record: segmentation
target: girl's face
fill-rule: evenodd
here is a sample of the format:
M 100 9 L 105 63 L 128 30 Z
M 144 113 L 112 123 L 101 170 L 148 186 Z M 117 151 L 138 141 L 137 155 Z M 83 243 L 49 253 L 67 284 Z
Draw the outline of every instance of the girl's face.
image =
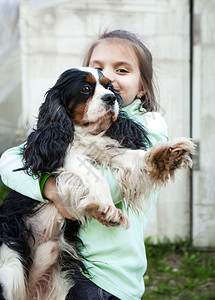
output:
M 95 47 L 90 58 L 89 67 L 97 68 L 110 80 L 113 85 L 115 91 L 120 94 L 123 100 L 123 106 L 126 106 L 133 102 L 139 94 L 143 94 L 144 89 L 141 85 L 141 79 L 139 67 L 138 60 L 134 51 L 128 44 L 117 41 L 102 41 Z

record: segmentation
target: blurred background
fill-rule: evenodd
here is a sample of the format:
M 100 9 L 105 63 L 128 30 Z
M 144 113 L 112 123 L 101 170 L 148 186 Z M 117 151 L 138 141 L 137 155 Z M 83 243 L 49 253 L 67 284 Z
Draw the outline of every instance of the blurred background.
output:
M 82 65 L 82 60 L 85 50 L 93 39 L 105 30 L 126 29 L 138 35 L 150 50 L 154 58 L 155 81 L 158 88 L 158 97 L 160 101 L 161 111 L 168 125 L 170 137 L 193 137 L 198 145 L 197 153 L 195 157 L 193 170 L 181 170 L 175 181 L 162 190 L 148 227 L 147 234 L 155 243 L 166 237 L 173 242 L 176 237 L 191 240 L 194 246 L 205 248 L 215 248 L 215 157 L 214 153 L 215 141 L 215 9 L 215 0 L 66 0 L 0 0 L 0 7 L 0 154 L 10 147 L 20 144 L 30 126 L 35 123 L 38 110 L 45 93 L 55 82 L 60 73 L 69 68 Z

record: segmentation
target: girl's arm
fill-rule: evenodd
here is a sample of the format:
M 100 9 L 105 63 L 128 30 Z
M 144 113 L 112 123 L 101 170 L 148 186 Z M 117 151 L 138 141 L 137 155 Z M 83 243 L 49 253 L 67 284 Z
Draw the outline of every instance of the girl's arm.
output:
M 62 201 L 58 194 L 54 176 L 51 176 L 46 182 L 43 189 L 43 196 L 41 195 L 39 180 L 35 179 L 31 176 L 27 175 L 24 171 L 18 171 L 14 172 L 14 170 L 23 167 L 21 150 L 22 146 L 12 148 L 3 153 L 0 160 L 0 172 L 1 178 L 4 184 L 10 188 L 26 196 L 38 201 L 43 202 L 47 202 L 51 199 L 53 201 L 60 212 L 65 218 L 71 218 L 71 217 L 63 206 Z
M 24 195 L 39 201 L 44 202 L 48 202 L 42 196 L 40 190 L 39 181 L 28 175 L 23 171 L 13 171 L 16 169 L 23 167 L 21 150 L 22 146 L 12 148 L 3 153 L 0 160 L 0 173 L 3 183 L 10 188 Z
M 57 208 L 62 215 L 66 218 L 72 219 L 65 208 L 64 208 L 62 200 L 58 193 L 54 176 L 49 177 L 45 183 L 41 194 L 39 179 L 35 179 L 27 174 L 23 171 L 13 171 L 16 169 L 24 167 L 23 166 L 21 150 L 22 146 L 12 148 L 3 153 L 0 160 L 0 173 L 2 181 L 5 185 L 19 193 L 38 201 L 43 202 L 47 202 L 50 200 L 54 202 Z M 115 180 L 115 176 L 113 171 L 109 169 L 105 169 L 104 174 L 110 186 L 111 194 L 115 204 L 120 201 L 119 190 Z
M 72 218 L 68 212 L 64 207 L 63 202 L 59 195 L 56 184 L 55 178 L 54 176 L 50 176 L 46 181 L 43 188 L 43 193 L 44 197 L 54 202 L 54 203 L 58 210 L 64 217 L 64 218 L 71 219 L 73 219 Z

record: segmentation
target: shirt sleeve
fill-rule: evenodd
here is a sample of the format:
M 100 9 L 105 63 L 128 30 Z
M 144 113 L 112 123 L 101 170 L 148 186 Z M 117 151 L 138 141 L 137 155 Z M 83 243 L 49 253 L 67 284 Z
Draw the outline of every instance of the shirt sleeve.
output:
M 119 203 L 121 200 L 120 194 L 120 190 L 117 184 L 116 176 L 116 172 L 110 168 L 103 168 L 101 169 L 101 166 L 97 164 L 95 164 L 94 167 L 98 168 L 96 169 L 102 170 L 102 172 L 108 183 L 110 190 L 112 198 L 112 199 L 114 203 L 115 204 Z
M 16 169 L 23 167 L 21 149 L 22 145 L 20 146 L 11 148 L 2 154 L 0 161 L 0 172 L 1 178 L 4 184 L 10 188 L 26 196 L 39 201 L 44 202 L 48 202 L 42 196 L 40 191 L 39 180 L 32 177 L 27 174 L 23 171 L 13 171 Z
M 156 144 L 156 143 L 161 141 L 166 142 L 168 139 L 168 134 L 167 125 L 164 119 L 161 115 L 160 113 L 156 112 L 147 112 L 149 113 L 145 113 L 140 117 L 138 119 L 145 127 L 148 132 L 150 141 L 151 141 L 152 145 Z
M 0 161 L 0 173 L 2 181 L 5 185 L 14 190 L 26 196 L 39 201 L 44 202 L 49 201 L 42 197 L 40 189 L 39 180 L 32 177 L 27 174 L 23 171 L 13 171 L 19 168 L 23 167 L 21 149 L 23 145 L 11 148 L 2 154 Z M 110 187 L 111 194 L 114 204 L 120 202 L 120 192 L 118 187 L 116 183 L 115 172 L 109 168 L 104 168 L 102 171 Z M 100 169 L 97 165 L 96 167 Z

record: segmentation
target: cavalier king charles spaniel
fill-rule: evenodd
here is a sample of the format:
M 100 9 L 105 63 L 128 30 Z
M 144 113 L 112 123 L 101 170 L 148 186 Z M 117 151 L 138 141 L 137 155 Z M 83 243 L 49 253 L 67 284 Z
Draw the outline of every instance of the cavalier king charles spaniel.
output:
M 103 174 L 102 170 L 107 167 L 115 171 L 116 181 L 120 190 L 121 198 L 127 210 L 132 209 L 136 214 L 147 207 L 147 201 L 154 190 L 166 184 L 170 178 L 174 178 L 175 171 L 183 165 L 191 166 L 192 162 L 189 155 L 194 153 L 194 145 L 190 139 L 183 138 L 168 142 L 161 142 L 150 148 L 150 142 L 145 128 L 137 122 L 133 121 L 121 110 L 122 100 L 120 96 L 116 94 L 110 81 L 98 70 L 91 68 L 76 68 L 65 71 L 59 78 L 56 83 L 46 94 L 45 100 L 40 109 L 36 128 L 29 134 L 23 150 L 23 170 L 32 176 L 41 178 L 47 173 L 53 173 L 56 177 L 57 187 L 64 205 L 74 220 L 67 220 L 60 214 L 52 202 L 43 204 L 12 191 L 4 201 L 0 209 L 0 298 L 8 300 L 24 300 L 28 299 L 53 300 L 64 300 L 69 290 L 81 273 L 86 272 L 81 254 L 82 243 L 78 236 L 78 230 L 88 219 L 94 218 L 106 226 L 120 226 L 126 229 L 130 226 L 128 217 L 115 207 L 111 195 L 109 186 Z

